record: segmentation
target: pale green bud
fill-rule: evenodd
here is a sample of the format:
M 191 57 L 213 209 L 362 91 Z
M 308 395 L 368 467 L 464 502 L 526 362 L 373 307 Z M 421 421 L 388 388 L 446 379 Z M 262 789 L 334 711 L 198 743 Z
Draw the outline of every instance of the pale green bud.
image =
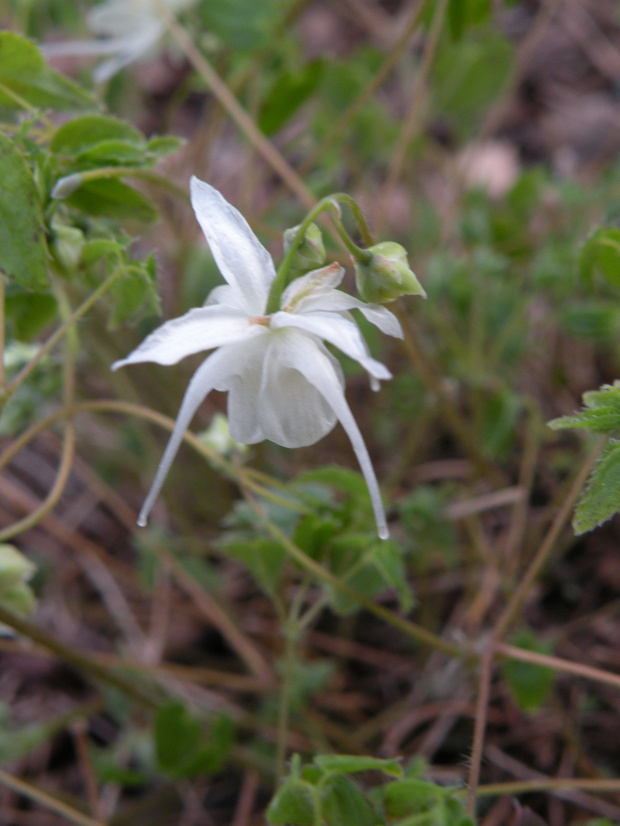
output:
M 61 200 L 68 197 L 80 188 L 84 182 L 84 178 L 82 172 L 77 172 L 64 177 L 58 180 L 52 190 L 51 197 L 57 200 Z
M 311 223 L 306 230 L 303 240 L 296 251 L 291 266 L 291 270 L 299 270 L 306 271 L 314 269 L 323 265 L 326 259 L 326 254 L 321 231 L 316 224 Z M 289 251 L 297 235 L 299 226 L 284 231 L 284 249 L 285 255 Z
M 80 261 L 85 241 L 84 235 L 80 229 L 62 224 L 55 224 L 52 226 L 54 235 L 52 245 L 54 251 L 60 263 L 68 270 L 74 270 Z
M 18 585 L 29 580 L 36 570 L 35 565 L 22 554 L 13 546 L 8 544 L 0 544 L 0 598 L 4 597 L 5 592 L 8 592 Z
M 406 251 L 400 244 L 386 240 L 370 247 L 368 251 L 372 253 L 372 257 L 368 263 L 364 264 L 358 261 L 355 265 L 356 286 L 360 297 L 366 302 L 383 304 L 394 300 L 404 295 L 420 295 L 426 298 L 426 293 L 409 266 Z
M 32 590 L 27 584 L 22 582 L 18 584 L 8 591 L 0 594 L 0 602 L 2 606 L 17 616 L 25 618 L 36 608 L 36 598 Z

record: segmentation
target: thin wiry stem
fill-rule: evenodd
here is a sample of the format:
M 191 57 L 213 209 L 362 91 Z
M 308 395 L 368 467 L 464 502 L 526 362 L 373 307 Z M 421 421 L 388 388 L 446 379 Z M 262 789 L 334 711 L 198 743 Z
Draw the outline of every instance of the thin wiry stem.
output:
M 76 826 L 106 826 L 101 820 L 92 818 L 39 788 L 5 771 L 0 768 L 0 784 L 48 809 Z
M 278 173 L 289 188 L 306 206 L 311 207 L 315 204 L 316 199 L 295 171 L 276 148 L 257 127 L 254 121 L 239 103 L 228 87 L 198 50 L 185 30 L 162 2 L 159 9 L 166 20 L 169 30 L 187 58 L 232 119 L 258 152 L 274 171 Z
M 431 25 L 422 61 L 414 82 L 411 95 L 411 104 L 393 154 L 390 168 L 386 185 L 386 195 L 390 193 L 400 177 L 410 143 L 416 130 L 419 126 L 419 118 L 422 106 L 424 89 L 436 51 L 447 7 L 448 0 L 439 0 Z

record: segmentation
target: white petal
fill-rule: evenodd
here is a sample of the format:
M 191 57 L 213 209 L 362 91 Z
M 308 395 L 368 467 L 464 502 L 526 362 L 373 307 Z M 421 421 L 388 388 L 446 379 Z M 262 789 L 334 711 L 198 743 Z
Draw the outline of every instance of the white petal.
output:
M 383 306 L 372 304 L 368 304 L 342 291 L 336 289 L 319 293 L 311 294 L 301 300 L 295 307 L 295 313 L 303 313 L 319 311 L 327 311 L 340 312 L 358 308 L 366 318 L 384 333 L 396 337 L 403 338 L 403 333 L 399 321 L 393 313 Z
M 126 38 L 108 38 L 100 40 L 82 40 L 55 42 L 40 45 L 40 51 L 47 58 L 61 56 L 99 56 L 116 55 L 122 50 L 126 42 Z
M 223 198 L 217 190 L 193 176 L 191 182 L 191 199 L 194 210 L 207 240 L 216 263 L 226 281 L 237 291 L 244 306 L 250 315 L 260 315 L 264 313 L 270 285 L 275 276 L 275 268 L 270 255 L 257 238 L 241 214 Z
M 269 345 L 264 363 L 257 407 L 259 420 L 264 437 L 282 446 L 292 448 L 306 446 L 315 443 L 332 430 L 336 422 L 336 417 L 331 407 L 305 376 L 308 361 L 319 359 L 322 370 L 325 365 L 338 383 L 344 383 L 340 367 L 336 360 L 328 354 L 323 345 L 294 330 L 286 330 L 269 337 Z
M 251 325 L 246 314 L 233 308 L 219 305 L 192 309 L 184 315 L 165 323 L 148 336 L 129 356 L 112 364 L 113 371 L 128 364 L 151 361 L 166 365 L 174 364 L 189 355 L 253 336 L 257 334 L 261 328 L 257 325 Z
M 259 421 L 259 394 L 266 351 L 271 337 L 267 329 L 263 327 L 264 336 L 258 336 L 252 341 L 250 346 L 245 342 L 225 346 L 229 370 L 224 380 L 217 384 L 216 389 L 229 392 L 228 401 L 228 415 L 230 436 L 236 441 L 247 444 L 252 444 L 262 441 L 266 438 Z
M 386 380 L 391 378 L 391 374 L 385 366 L 368 355 L 366 344 L 357 325 L 352 321 L 335 313 L 294 313 L 278 312 L 272 318 L 272 328 L 293 327 L 307 331 L 332 344 L 344 353 L 358 362 L 375 378 Z
M 242 311 L 247 314 L 244 306 L 237 291 L 228 284 L 221 284 L 212 289 L 204 302 L 204 306 L 219 305 L 224 305 Z
M 329 295 L 342 281 L 344 274 L 344 269 L 336 262 L 294 279 L 283 292 L 281 299 L 281 307 L 294 306 L 296 311 L 303 311 L 299 309 L 307 299 L 312 299 L 319 301 L 323 295 Z M 325 309 L 322 305 L 319 309 Z
M 192 378 L 186 392 L 171 436 L 160 463 L 151 488 L 138 517 L 138 524 L 142 527 L 146 526 L 149 513 L 161 489 L 185 433 L 197 409 L 208 393 L 218 385 L 226 375 L 230 367 L 225 351 L 226 348 L 222 348 L 211 355 L 198 369 Z
M 341 381 L 325 351 L 307 337 L 299 336 L 295 342 L 295 347 L 280 348 L 279 359 L 280 369 L 287 363 L 293 369 L 303 372 L 304 377 L 318 390 L 343 426 L 348 435 L 357 458 L 368 488 L 380 538 L 387 540 L 389 533 L 379 487 L 369 455 L 358 427 L 345 399 Z

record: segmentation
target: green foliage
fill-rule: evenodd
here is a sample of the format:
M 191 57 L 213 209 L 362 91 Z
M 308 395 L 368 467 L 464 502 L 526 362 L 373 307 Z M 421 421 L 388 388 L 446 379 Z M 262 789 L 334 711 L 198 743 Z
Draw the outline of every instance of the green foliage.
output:
M 393 777 L 402 777 L 402 767 L 398 761 L 375 758 L 343 755 L 317 755 L 311 763 L 303 768 L 299 756 L 295 755 L 292 760 L 290 775 L 285 779 L 269 806 L 266 816 L 269 823 L 293 826 L 345 826 L 352 823 L 370 826 L 379 822 L 376 807 L 367 795 L 346 775 L 370 771 L 381 772 Z
M 313 94 L 316 90 L 321 79 L 324 64 L 323 60 L 314 60 L 297 70 L 282 71 L 277 75 L 270 88 L 263 98 L 263 102 L 258 119 L 258 127 L 267 135 L 272 135 L 282 128 Z
M 473 821 L 467 817 L 462 803 L 455 795 L 456 789 L 437 785 L 416 775 L 419 767 L 414 762 L 405 776 L 400 761 L 360 756 L 338 755 L 317 755 L 310 764 L 302 766 L 299 756 L 295 755 L 291 763 L 290 774 L 285 779 L 268 808 L 267 819 L 269 823 L 293 826 L 348 826 L 352 824 L 367 826 L 388 822 L 394 826 L 412 826 L 419 823 L 440 826 L 473 826 Z M 373 788 L 367 793 L 348 775 L 364 772 L 381 773 L 396 779 Z
M 33 592 L 28 583 L 35 571 L 35 565 L 12 545 L 0 544 L 0 605 L 19 616 L 29 616 L 37 603 Z
M 185 706 L 175 701 L 169 701 L 161 706 L 156 715 L 154 733 L 157 762 L 161 771 L 173 778 L 190 778 L 199 775 L 216 773 L 226 760 L 232 737 L 232 726 L 228 717 L 217 716 L 211 724 L 207 733 L 203 724 L 189 714 Z
M 573 416 L 562 417 L 549 422 L 550 427 L 554 429 L 574 428 L 587 430 L 594 433 L 609 436 L 610 440 L 601 453 L 591 473 L 577 506 L 573 523 L 574 531 L 579 535 L 591 530 L 613 516 L 619 510 L 620 474 L 620 442 L 617 437 L 620 433 L 620 384 L 616 383 L 612 386 L 605 386 L 598 391 L 591 391 L 584 394 L 585 408 Z
M 502 664 L 502 673 L 515 700 L 522 710 L 531 713 L 538 711 L 544 704 L 548 698 L 554 682 L 554 672 L 548 667 L 532 663 L 516 660 L 505 660 Z M 529 629 L 525 629 L 514 635 L 510 641 L 513 646 L 537 653 L 548 654 L 552 653 L 552 647 Z
M 2 196 L 0 200 L 0 273 L 9 281 L 28 289 L 45 289 L 49 283 L 47 270 L 48 258 L 41 202 L 33 176 L 21 154 L 8 137 L 0 133 L 0 177 L 2 181 Z
M 0 110 L 39 109 L 49 108 L 64 111 L 92 110 L 97 106 L 92 95 L 68 79 L 48 67 L 35 44 L 16 34 L 8 31 L 0 31 Z

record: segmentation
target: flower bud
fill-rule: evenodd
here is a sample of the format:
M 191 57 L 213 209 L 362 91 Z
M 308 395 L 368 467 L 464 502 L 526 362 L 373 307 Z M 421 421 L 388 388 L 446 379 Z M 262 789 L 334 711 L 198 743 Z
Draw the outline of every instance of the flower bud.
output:
M 296 251 L 291 266 L 291 270 L 299 270 L 306 271 L 314 269 L 323 265 L 326 259 L 325 249 L 320 228 L 315 224 L 311 222 L 306 231 L 303 239 Z M 284 249 L 285 255 L 289 251 L 297 235 L 299 226 L 285 230 L 284 235 Z
M 80 188 L 84 181 L 83 175 L 81 172 L 77 172 L 64 177 L 58 180 L 54 186 L 51 193 L 51 197 L 57 200 L 61 200 L 68 197 Z
M 377 243 L 369 249 L 373 256 L 367 264 L 356 262 L 355 267 L 356 284 L 359 295 L 364 301 L 383 304 L 394 300 L 403 295 L 419 295 L 426 297 L 425 291 L 408 265 L 406 250 L 399 244 L 389 241 Z
M 13 546 L 8 544 L 0 544 L 0 596 L 12 589 L 19 584 L 28 581 L 36 570 L 35 565 L 22 554 Z
M 53 234 L 52 248 L 62 266 L 66 269 L 71 271 L 75 269 L 80 261 L 85 241 L 82 231 L 78 228 L 61 224 L 52 224 Z

